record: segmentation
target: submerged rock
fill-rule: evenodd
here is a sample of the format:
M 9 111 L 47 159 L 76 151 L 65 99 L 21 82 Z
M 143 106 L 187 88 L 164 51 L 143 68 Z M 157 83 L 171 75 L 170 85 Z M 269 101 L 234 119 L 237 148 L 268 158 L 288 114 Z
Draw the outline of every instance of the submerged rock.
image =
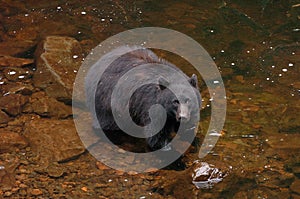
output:
M 66 118 L 72 115 L 72 109 L 71 107 L 64 104 L 65 103 L 60 102 L 53 98 L 47 96 L 45 93 L 41 92 L 37 92 L 37 93 L 32 94 L 28 104 L 25 106 L 23 112 L 33 112 L 41 116 L 48 117 L 52 117 L 62 119 Z
M 28 96 L 24 96 L 19 94 L 10 94 L 0 97 L 0 108 L 8 114 L 14 116 L 16 116 L 21 113 L 22 110 L 24 105 L 28 102 Z
M 6 92 L 4 93 L 16 94 L 27 95 L 31 95 L 33 93 L 34 89 L 34 87 L 30 84 L 24 84 L 21 82 L 14 82 L 14 83 L 9 85 L 8 83 L 6 86 Z
M 32 76 L 32 72 L 29 70 L 22 68 L 13 67 L 9 67 L 9 68 L 4 69 L 4 71 L 3 71 L 6 78 L 7 79 L 10 81 L 14 81 L 14 82 L 28 79 Z
M 5 124 L 9 122 L 10 121 L 10 117 L 4 112 L 0 110 L 0 125 L 3 124 Z
M 20 56 L 24 56 L 25 55 L 32 50 L 32 48 L 37 44 L 33 41 L 31 41 L 25 40 L 27 41 L 21 40 L 9 40 L 0 43 L 0 55 Z
M 2 128 L 0 128 L 0 153 L 11 152 L 15 150 L 16 149 L 20 149 L 24 148 L 28 146 L 28 142 L 27 141 L 24 137 L 17 133 L 6 130 Z
M 3 190 L 7 190 L 5 189 L 9 190 L 14 186 L 15 182 L 15 178 L 13 174 L 7 171 L 7 168 L 6 170 L 5 166 L 0 165 L 0 188 Z M 0 195 L 1 197 L 1 193 Z
M 34 63 L 34 60 L 32 59 L 19 58 L 8 56 L 0 55 L 0 67 L 20 67 L 32 64 Z
M 0 95 L 4 95 L 3 96 L 10 94 L 16 94 L 27 95 L 31 95 L 35 89 L 30 83 L 18 82 L 7 81 L 1 85 Z
M 299 179 L 300 177 L 300 165 L 297 165 L 292 167 L 292 171 Z
M 46 92 L 48 96 L 67 102 L 70 102 L 72 98 L 72 94 L 73 84 L 75 80 L 76 74 L 81 64 L 82 56 L 82 50 L 79 42 L 73 38 L 69 37 L 49 36 L 40 44 L 35 53 L 37 70 L 33 77 L 33 82 L 35 86 L 42 89 Z
M 278 135 L 274 135 L 268 136 L 268 143 L 273 149 L 288 150 L 299 150 L 300 148 L 300 143 L 299 145 L 300 139 L 300 134 L 283 134 L 285 135 L 280 134 Z
M 80 140 L 78 136 L 74 125 L 73 120 L 65 120 L 43 119 L 35 119 L 26 124 L 25 125 L 25 130 L 24 135 L 27 137 L 32 148 L 38 155 L 41 159 L 39 163 L 42 166 L 46 168 L 53 162 L 63 162 L 75 158 L 81 154 L 85 151 L 85 149 Z
M 296 179 L 291 185 L 290 187 L 291 191 L 295 193 L 300 195 L 300 179 Z

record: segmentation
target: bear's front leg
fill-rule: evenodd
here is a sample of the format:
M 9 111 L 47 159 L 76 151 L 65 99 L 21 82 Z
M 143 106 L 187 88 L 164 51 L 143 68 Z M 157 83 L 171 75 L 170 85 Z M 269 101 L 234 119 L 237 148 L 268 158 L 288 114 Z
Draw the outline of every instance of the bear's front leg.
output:
M 158 150 L 160 149 L 163 151 L 169 151 L 173 148 L 171 148 L 171 144 L 169 143 L 169 139 L 168 132 L 167 134 L 164 130 L 166 129 L 163 129 L 159 132 L 155 134 L 151 128 L 147 127 L 145 129 L 145 134 L 147 138 L 146 139 L 147 144 L 151 152 L 152 151 Z

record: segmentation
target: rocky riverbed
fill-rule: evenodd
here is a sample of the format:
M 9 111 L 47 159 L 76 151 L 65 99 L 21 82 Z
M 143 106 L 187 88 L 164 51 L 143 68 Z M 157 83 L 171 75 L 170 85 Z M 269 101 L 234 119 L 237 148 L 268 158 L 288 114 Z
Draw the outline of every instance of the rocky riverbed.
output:
M 42 1 L 37 5 L 34 1 L 19 2 L 1 1 L 0 8 L 0 198 L 244 198 L 300 198 L 300 102 L 299 67 L 300 63 L 299 36 L 299 3 L 283 1 L 267 1 L 263 4 L 233 2 L 227 3 L 201 1 L 197 3 L 147 1 L 142 3 L 133 2 L 126 4 L 120 1 L 107 2 L 100 5 L 98 1 L 83 2 L 73 1 L 66 3 Z M 226 122 L 218 142 L 211 153 L 199 161 L 197 146 L 191 147 L 183 157 L 185 169 L 176 165 L 160 170 L 140 174 L 113 170 L 95 159 L 86 149 L 79 138 L 74 124 L 71 104 L 73 82 L 85 56 L 100 42 L 114 34 L 130 28 L 150 25 L 172 28 L 188 34 L 204 45 L 217 63 L 225 83 L 228 107 Z M 203 105 L 197 138 L 202 142 L 210 120 L 210 96 L 206 87 L 202 82 L 201 89 Z M 200 183 L 221 177 L 219 182 L 201 188 Z M 183 67 L 184 72 L 191 75 L 194 71 Z M 161 56 L 171 59 L 167 53 L 161 52 Z M 177 65 L 184 65 L 184 62 L 174 60 Z M 132 161 L 129 157 L 126 161 Z

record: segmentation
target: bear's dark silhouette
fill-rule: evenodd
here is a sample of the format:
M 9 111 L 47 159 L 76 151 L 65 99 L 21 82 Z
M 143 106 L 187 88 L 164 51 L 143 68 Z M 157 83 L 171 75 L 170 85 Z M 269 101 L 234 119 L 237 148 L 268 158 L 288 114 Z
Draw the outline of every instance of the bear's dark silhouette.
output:
M 148 146 L 151 151 L 162 149 L 168 150 L 168 144 L 171 140 L 174 132 L 178 131 L 179 125 L 183 124 L 187 130 L 192 129 L 198 124 L 199 118 L 199 111 L 201 103 L 201 98 L 198 89 L 197 76 L 193 74 L 191 78 L 185 75 L 184 81 L 189 82 L 191 86 L 186 87 L 178 80 L 175 85 L 179 93 L 173 93 L 169 88 L 170 84 L 174 84 L 163 77 L 159 78 L 157 83 L 152 83 L 141 86 L 133 92 L 128 105 L 130 115 L 133 121 L 138 125 L 142 127 L 152 122 L 149 116 L 149 110 L 152 105 L 159 104 L 166 110 L 167 119 L 164 125 L 160 132 L 152 136 L 152 132 L 145 130 L 144 135 L 147 136 L 146 141 Z M 105 133 L 120 131 L 119 127 L 116 123 L 112 113 L 111 102 L 112 93 L 118 81 L 125 73 L 138 66 L 145 64 L 150 64 L 148 68 L 155 72 L 155 67 L 160 67 L 159 64 L 167 65 L 177 71 L 181 71 L 174 65 L 164 60 L 157 57 L 157 55 L 148 49 L 133 47 L 121 47 L 115 52 L 105 55 L 107 59 L 123 51 L 130 49 L 131 51 L 116 58 L 105 70 L 99 79 L 96 79 L 97 73 L 99 69 L 98 63 L 91 67 L 86 78 L 86 93 L 88 106 L 92 109 L 90 101 L 95 97 L 95 103 L 94 128 L 101 128 Z M 146 76 L 151 77 L 152 73 L 147 70 L 139 76 L 140 80 Z M 190 93 L 191 88 L 198 99 L 195 101 L 191 101 Z M 118 111 L 123 111 L 124 107 L 117 107 Z M 93 93 L 91 88 L 95 88 L 97 92 Z

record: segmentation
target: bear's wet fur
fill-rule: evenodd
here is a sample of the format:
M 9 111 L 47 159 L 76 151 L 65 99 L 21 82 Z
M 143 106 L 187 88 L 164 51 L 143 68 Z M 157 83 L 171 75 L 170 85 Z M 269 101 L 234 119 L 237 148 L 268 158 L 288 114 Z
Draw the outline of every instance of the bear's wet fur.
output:
M 96 63 L 89 71 L 86 80 L 86 93 L 88 106 L 92 106 L 90 102 L 93 96 L 90 87 L 96 86 L 95 99 L 95 110 L 96 116 L 94 124 L 94 129 L 101 128 L 109 139 L 114 143 L 119 144 L 123 142 L 143 143 L 142 139 L 145 141 L 149 151 L 154 151 L 166 147 L 174 135 L 173 132 L 177 132 L 182 120 L 187 120 L 186 125 L 186 129 L 194 129 L 193 127 L 198 124 L 198 116 L 201 103 L 201 99 L 197 84 L 198 80 L 195 74 L 190 78 L 185 75 L 186 81 L 189 82 L 197 97 L 197 104 L 187 104 L 190 99 L 186 92 L 186 88 L 182 86 L 182 93 L 175 95 L 168 87 L 168 81 L 162 77 L 156 84 L 153 83 L 140 86 L 132 95 L 129 102 L 129 112 L 132 119 L 136 124 L 143 127 L 150 123 L 149 110 L 152 105 L 160 104 L 165 108 L 167 115 L 166 123 L 160 132 L 151 137 L 151 132 L 141 132 L 149 138 L 143 139 L 130 136 L 120 130 L 119 126 L 115 122 L 111 107 L 111 98 L 112 92 L 120 78 L 127 72 L 135 67 L 145 64 L 152 64 L 148 67 L 156 67 L 160 64 L 166 65 L 178 71 L 181 71 L 176 66 L 163 59 L 161 59 L 154 53 L 151 50 L 125 46 L 119 48 L 117 52 L 121 52 L 130 49 L 129 53 L 124 54 L 116 59 L 109 65 L 101 76 L 100 80 L 95 79 L 95 75 L 98 67 Z M 183 107 L 187 113 L 184 114 L 187 118 L 183 118 L 179 115 L 184 111 L 179 108 Z M 146 72 L 139 77 L 142 78 L 143 76 L 152 75 Z M 178 101 L 187 102 L 185 107 Z M 116 55 L 112 52 L 111 55 L 106 55 L 108 58 Z M 128 136 L 124 139 L 124 134 Z M 133 151 L 144 152 L 138 150 Z M 181 86 L 180 83 L 176 86 Z

